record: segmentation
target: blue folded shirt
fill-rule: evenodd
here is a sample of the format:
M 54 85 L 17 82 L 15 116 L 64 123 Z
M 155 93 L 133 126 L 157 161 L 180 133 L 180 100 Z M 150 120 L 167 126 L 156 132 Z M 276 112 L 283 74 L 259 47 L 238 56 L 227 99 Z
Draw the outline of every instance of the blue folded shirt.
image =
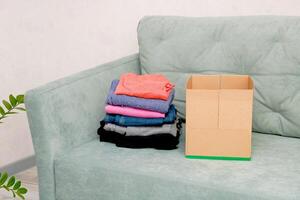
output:
M 107 123 L 111 123 L 116 124 L 122 126 L 156 126 L 164 124 L 169 124 L 174 123 L 174 122 L 176 118 L 176 110 L 174 105 L 171 105 L 168 112 L 166 113 L 166 117 L 164 118 L 145 118 L 131 117 L 122 115 L 118 115 L 106 114 L 104 121 Z
M 107 97 L 107 104 L 121 106 L 126 106 L 131 107 L 148 110 L 164 113 L 168 112 L 170 106 L 174 97 L 175 92 L 173 88 L 172 92 L 170 94 L 169 98 L 165 101 L 166 100 L 154 99 L 147 99 L 124 95 L 116 95 L 115 92 L 117 86 L 119 82 L 119 80 L 113 80 Z

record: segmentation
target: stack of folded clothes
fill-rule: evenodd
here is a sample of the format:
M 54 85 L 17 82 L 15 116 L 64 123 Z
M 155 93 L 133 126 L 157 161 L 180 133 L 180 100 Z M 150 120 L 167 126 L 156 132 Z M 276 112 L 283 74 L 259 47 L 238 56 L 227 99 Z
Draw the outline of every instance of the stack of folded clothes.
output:
M 120 80 L 113 80 L 107 98 L 107 104 L 105 108 L 106 114 L 105 118 L 100 123 L 100 127 L 98 130 L 98 134 L 100 137 L 100 141 L 115 143 L 117 147 L 138 148 L 172 149 L 174 149 L 178 147 L 181 125 L 181 120 L 177 118 L 175 106 L 172 103 L 175 93 L 174 86 L 170 83 L 168 79 L 161 75 L 156 74 L 150 75 L 138 75 L 131 73 L 121 75 Z

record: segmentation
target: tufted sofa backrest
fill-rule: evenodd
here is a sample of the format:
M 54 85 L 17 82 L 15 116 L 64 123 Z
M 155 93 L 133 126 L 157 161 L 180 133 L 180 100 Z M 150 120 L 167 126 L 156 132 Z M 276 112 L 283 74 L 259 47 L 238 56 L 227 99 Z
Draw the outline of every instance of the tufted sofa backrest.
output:
M 248 74 L 253 78 L 255 85 L 253 120 L 253 130 L 258 132 L 300 137 L 300 17 L 266 16 L 232 17 L 209 17 L 203 18 L 155 16 L 151 17 L 144 17 L 140 22 L 138 28 L 138 38 L 141 67 L 143 73 L 160 73 L 166 75 L 176 86 L 175 103 L 181 116 L 185 117 L 185 86 L 187 78 L 192 74 Z

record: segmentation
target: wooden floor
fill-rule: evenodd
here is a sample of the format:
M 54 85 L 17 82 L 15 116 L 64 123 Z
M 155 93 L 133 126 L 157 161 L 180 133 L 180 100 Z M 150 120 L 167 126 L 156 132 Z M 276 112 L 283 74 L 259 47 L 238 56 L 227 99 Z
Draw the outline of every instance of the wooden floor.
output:
M 25 199 L 32 200 L 39 200 L 38 189 L 38 179 L 36 166 L 32 168 L 27 170 L 19 173 L 15 175 L 17 179 L 21 180 L 23 186 L 27 188 L 28 189 L 28 193 L 25 195 Z M 11 193 L 9 193 L 5 190 L 1 189 L 0 192 L 0 200 L 11 200 L 13 199 Z M 19 197 L 18 199 L 20 199 Z

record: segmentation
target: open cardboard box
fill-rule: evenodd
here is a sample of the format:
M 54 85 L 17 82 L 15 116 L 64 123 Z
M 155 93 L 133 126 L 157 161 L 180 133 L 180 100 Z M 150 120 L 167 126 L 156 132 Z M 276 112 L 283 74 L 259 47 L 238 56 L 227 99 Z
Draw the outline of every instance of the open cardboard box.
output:
M 253 81 L 249 76 L 245 75 L 193 75 L 188 79 L 186 90 L 186 158 L 193 158 L 222 159 L 245 160 L 251 160 L 252 113 L 253 101 Z

